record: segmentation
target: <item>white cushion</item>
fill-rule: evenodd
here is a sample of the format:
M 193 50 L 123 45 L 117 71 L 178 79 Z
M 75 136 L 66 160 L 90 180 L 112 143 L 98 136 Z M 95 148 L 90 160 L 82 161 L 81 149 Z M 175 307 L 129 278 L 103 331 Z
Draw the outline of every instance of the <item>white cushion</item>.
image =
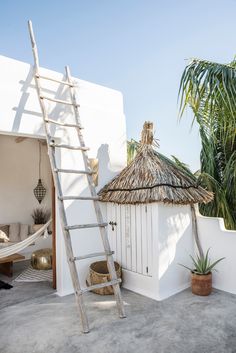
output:
M 26 239 L 29 235 L 29 225 L 27 224 L 20 224 L 20 239 L 21 241 Z
M 13 223 L 9 225 L 9 238 L 10 242 L 19 242 L 20 240 L 20 223 Z

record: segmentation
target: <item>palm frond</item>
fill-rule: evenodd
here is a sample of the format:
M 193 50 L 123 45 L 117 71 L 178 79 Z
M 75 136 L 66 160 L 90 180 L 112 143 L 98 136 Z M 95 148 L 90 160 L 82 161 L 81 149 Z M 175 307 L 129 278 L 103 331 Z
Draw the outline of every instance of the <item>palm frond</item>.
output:
M 139 148 L 140 144 L 140 143 L 133 139 L 129 140 L 131 141 L 127 141 L 127 163 L 130 164 L 131 162 L 135 157 Z
M 202 146 L 200 160 L 201 158 L 201 170 L 198 176 L 198 182 L 209 190 L 214 192 L 215 196 L 214 201 L 206 205 L 200 205 L 200 211 L 205 215 L 223 217 L 227 228 L 236 230 L 236 122 L 236 58 L 229 64 L 222 64 L 201 60 L 193 59 L 185 69 L 182 76 L 179 89 L 180 109 L 180 117 L 182 117 L 183 113 L 187 106 L 190 106 L 194 114 L 194 121 L 198 122 Z

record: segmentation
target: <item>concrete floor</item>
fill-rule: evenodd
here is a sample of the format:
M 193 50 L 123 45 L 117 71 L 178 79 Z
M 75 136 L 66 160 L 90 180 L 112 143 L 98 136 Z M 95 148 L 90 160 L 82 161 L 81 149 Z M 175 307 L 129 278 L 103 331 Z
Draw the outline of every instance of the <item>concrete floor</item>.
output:
M 31 261 L 22 261 L 14 264 L 13 276 L 14 277 L 10 278 L 1 274 L 0 275 L 0 280 L 12 284 L 13 288 L 9 290 L 0 290 L 0 310 L 7 307 L 28 301 L 28 300 L 48 295 L 55 292 L 52 288 L 50 283 L 46 282 L 36 283 L 30 283 L 14 282 L 14 279 L 26 269 L 29 265 Z M 0 331 L 0 341 L 1 339 L 1 329 Z M 1 321 L 0 324 L 1 326 Z
M 74 296 L 58 297 L 46 283 L 40 283 L 35 285 L 18 283 L 10 290 L 6 291 L 0 290 L 0 353 L 117 353 L 236 353 L 236 296 L 215 290 L 210 297 L 200 297 L 192 295 L 189 289 L 161 302 L 157 302 L 123 289 L 123 296 L 125 303 L 127 318 L 122 319 L 117 318 L 113 296 L 99 296 L 91 293 L 86 296 L 86 305 L 91 329 L 91 333 L 85 335 L 80 333 L 80 324 L 75 307 Z

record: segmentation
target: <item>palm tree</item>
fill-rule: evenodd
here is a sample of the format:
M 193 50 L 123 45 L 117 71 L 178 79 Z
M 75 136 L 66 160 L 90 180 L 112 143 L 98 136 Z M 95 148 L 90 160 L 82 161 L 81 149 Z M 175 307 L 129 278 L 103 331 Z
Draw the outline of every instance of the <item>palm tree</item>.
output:
M 180 114 L 181 118 L 187 106 L 190 106 L 194 114 L 194 120 L 198 122 L 202 146 L 200 158 L 201 162 L 201 169 L 198 178 L 199 182 L 215 193 L 214 201 L 206 205 L 199 205 L 203 215 L 223 217 L 227 228 L 232 229 L 236 229 L 236 60 L 227 65 L 206 61 L 193 59 L 185 69 L 182 75 L 179 92 L 180 104 Z

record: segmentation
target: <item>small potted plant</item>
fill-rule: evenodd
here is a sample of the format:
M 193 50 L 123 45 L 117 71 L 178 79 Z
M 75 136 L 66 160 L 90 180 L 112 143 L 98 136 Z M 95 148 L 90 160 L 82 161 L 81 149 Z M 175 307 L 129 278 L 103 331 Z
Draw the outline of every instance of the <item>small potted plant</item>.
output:
M 193 269 L 181 264 L 180 265 L 186 268 L 191 271 L 191 285 L 192 293 L 197 295 L 204 296 L 211 294 L 212 290 L 212 270 L 216 270 L 214 268 L 218 263 L 224 259 L 225 258 L 221 258 L 212 263 L 210 259 L 209 258 L 209 248 L 206 253 L 207 254 L 202 257 L 198 256 L 197 254 L 195 259 L 190 255 L 191 260 L 192 258 L 193 265 Z
M 43 208 L 36 208 L 35 210 L 34 208 L 32 215 L 31 215 L 34 221 L 34 225 L 32 227 L 33 231 L 35 232 L 41 228 L 50 218 L 51 213 L 50 211 Z

